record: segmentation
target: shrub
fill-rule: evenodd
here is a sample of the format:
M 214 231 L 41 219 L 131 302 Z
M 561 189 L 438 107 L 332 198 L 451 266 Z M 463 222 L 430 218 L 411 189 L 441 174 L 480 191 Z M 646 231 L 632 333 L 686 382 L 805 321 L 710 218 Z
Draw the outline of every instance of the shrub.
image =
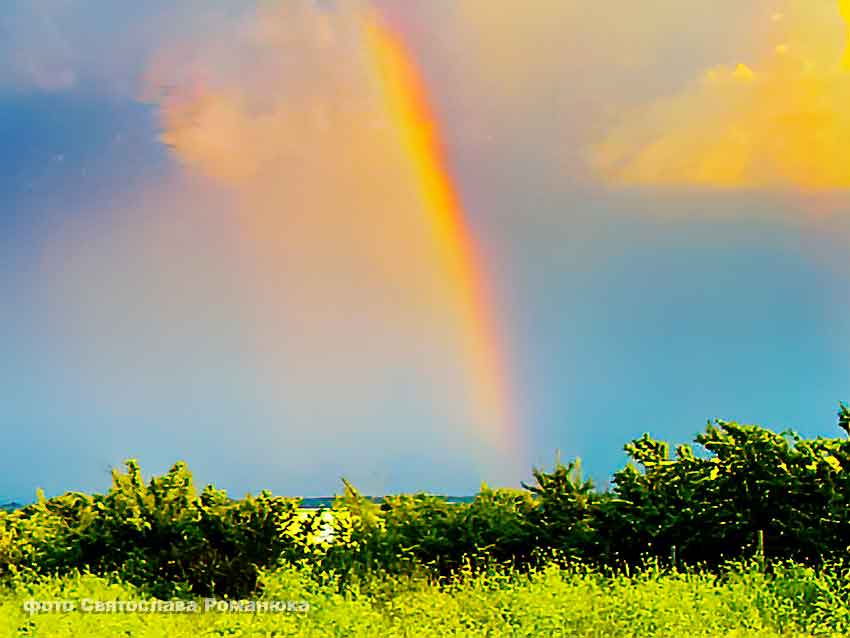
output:
M 70 493 L 48 500 L 40 493 L 37 503 L 13 512 L 0 512 L 0 577 L 11 581 L 32 574 L 64 574 L 79 570 L 115 576 L 157 594 L 244 595 L 257 588 L 259 571 L 283 563 L 309 568 L 314 577 L 343 589 L 375 581 L 373 573 L 445 581 L 462 572 L 510 565 L 519 572 L 531 570 L 549 559 L 626 571 L 651 563 L 721 567 L 725 562 L 758 556 L 760 568 L 788 560 L 815 568 L 846 559 L 850 536 L 850 439 L 804 439 L 792 432 L 776 433 L 758 426 L 716 420 L 694 439 L 699 450 L 680 444 L 671 457 L 669 445 L 646 434 L 624 446 L 631 461 L 614 475 L 612 490 L 600 491 L 582 475 L 579 462 L 557 463 L 551 471 L 533 470 L 534 482 L 518 490 L 483 488 L 471 502 L 455 504 L 425 493 L 385 497 L 380 504 L 359 494 L 349 482 L 331 509 L 333 530 L 331 542 L 319 541 L 327 512 L 302 513 L 297 499 L 277 497 L 265 492 L 236 501 L 211 485 L 197 495 L 189 470 L 180 462 L 164 475 L 144 482 L 137 462 L 128 460 L 125 472 L 113 471 L 111 489 L 105 494 Z M 841 404 L 838 426 L 850 431 L 850 409 Z
M 137 462 L 128 460 L 126 474 L 114 470 L 112 486 L 108 494 L 91 496 L 71 493 L 47 500 L 41 494 L 37 503 L 0 519 L 0 570 L 28 569 L 41 574 L 61 574 L 76 570 L 87 570 L 100 574 L 116 574 L 127 582 L 145 587 L 157 595 L 168 596 L 177 593 L 241 595 L 254 590 L 259 569 L 275 565 L 281 556 L 297 557 L 298 536 L 286 533 L 296 522 L 298 500 L 275 497 L 267 492 L 238 501 L 230 500 L 224 492 L 209 485 L 198 497 L 190 473 L 184 464 L 178 463 L 166 474 L 144 483 Z

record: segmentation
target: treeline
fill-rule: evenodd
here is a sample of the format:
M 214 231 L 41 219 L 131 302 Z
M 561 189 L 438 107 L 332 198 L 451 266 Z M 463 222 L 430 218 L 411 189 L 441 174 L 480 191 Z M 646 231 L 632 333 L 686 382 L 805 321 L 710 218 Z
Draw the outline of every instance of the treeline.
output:
M 344 584 L 367 573 L 416 574 L 448 579 L 459 570 L 509 565 L 520 570 L 550 560 L 577 561 L 604 568 L 628 569 L 654 559 L 665 565 L 714 567 L 730 560 L 759 556 L 768 561 L 793 560 L 815 566 L 845 558 L 850 547 L 850 439 L 831 438 L 804 439 L 792 432 L 776 433 L 761 427 L 716 420 L 694 439 L 698 448 L 680 444 L 671 456 L 669 445 L 646 435 L 625 445 L 631 461 L 614 475 L 611 488 L 602 492 L 581 475 L 579 463 L 557 464 L 551 471 L 533 470 L 534 481 L 520 489 L 484 489 L 469 503 L 453 503 L 428 494 L 389 496 L 377 504 L 348 485 L 329 511 L 299 512 L 299 500 L 274 496 L 267 492 L 237 501 L 210 485 L 198 494 L 187 466 L 179 462 L 166 475 L 144 482 L 137 462 L 128 461 L 125 472 L 114 471 L 112 487 L 106 494 L 71 493 L 37 502 L 15 512 L 0 512 L 0 581 L 82 570 L 118 578 L 143 587 L 155 595 L 243 595 L 255 590 L 260 572 L 284 563 L 306 566 L 319 577 Z M 838 425 L 850 434 L 850 409 L 841 404 Z

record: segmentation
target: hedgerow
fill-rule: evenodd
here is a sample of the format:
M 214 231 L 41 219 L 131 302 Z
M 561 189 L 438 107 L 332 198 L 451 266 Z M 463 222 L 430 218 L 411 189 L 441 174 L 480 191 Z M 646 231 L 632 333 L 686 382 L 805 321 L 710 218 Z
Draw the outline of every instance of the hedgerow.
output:
M 791 431 L 777 433 L 762 427 L 715 420 L 695 439 L 695 446 L 679 445 L 671 456 L 669 444 L 645 435 L 624 446 L 631 462 L 614 474 L 611 489 L 599 490 L 582 476 L 578 461 L 533 470 L 533 481 L 521 489 L 483 489 L 470 503 L 451 503 L 429 494 L 387 496 L 378 504 L 348 484 L 331 510 L 332 530 L 326 530 L 327 511 L 300 512 L 298 499 L 278 497 L 266 492 L 236 500 L 210 485 L 197 494 L 189 470 L 180 462 L 163 476 L 144 481 L 137 461 L 128 461 L 124 472 L 114 471 L 111 489 L 105 494 L 68 493 L 48 500 L 40 493 L 36 503 L 10 513 L 0 512 L 0 580 L 12 582 L 34 575 L 60 575 L 83 571 L 115 578 L 158 595 L 243 595 L 258 589 L 258 574 L 280 565 L 299 566 L 342 589 L 359 582 L 376 583 L 371 574 L 406 575 L 447 582 L 463 569 L 485 571 L 508 566 L 522 573 L 554 560 L 628 572 L 651 561 L 670 567 L 700 566 L 715 569 L 730 561 L 759 556 L 766 568 L 789 561 L 816 569 L 845 560 L 850 542 L 850 440 L 835 438 L 804 439 Z M 838 426 L 850 431 L 850 409 L 841 404 Z

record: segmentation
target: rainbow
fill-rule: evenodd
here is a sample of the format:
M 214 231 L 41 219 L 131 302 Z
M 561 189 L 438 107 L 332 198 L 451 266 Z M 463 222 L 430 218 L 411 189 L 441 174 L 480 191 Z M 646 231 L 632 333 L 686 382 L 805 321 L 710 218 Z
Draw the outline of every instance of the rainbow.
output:
M 510 376 L 498 319 L 479 249 L 467 221 L 464 207 L 450 171 L 439 125 L 430 104 L 424 79 L 402 37 L 382 16 L 372 12 L 364 25 L 367 48 L 379 79 L 380 90 L 392 123 L 399 135 L 416 181 L 427 216 L 427 221 L 448 282 L 452 286 L 460 317 L 466 368 L 476 407 L 476 429 L 502 455 L 511 454 L 515 459 L 521 456 L 518 424 L 512 399 Z

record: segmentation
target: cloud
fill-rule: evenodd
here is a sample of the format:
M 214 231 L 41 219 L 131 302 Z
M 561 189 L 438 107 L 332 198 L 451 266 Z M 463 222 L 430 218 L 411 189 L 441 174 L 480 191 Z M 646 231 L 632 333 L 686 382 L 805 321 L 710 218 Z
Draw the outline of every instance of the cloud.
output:
M 603 141 L 592 148 L 591 163 L 608 181 L 618 184 L 643 184 L 673 187 L 692 186 L 725 189 L 795 189 L 805 191 L 821 191 L 850 188 L 850 109 L 850 70 L 846 50 L 848 25 L 842 24 L 836 0 L 788 0 L 781 11 L 765 17 L 761 52 L 752 62 L 717 66 L 704 72 L 682 94 L 662 97 L 636 109 L 608 132 Z M 849 10 L 847 0 L 840 0 L 846 18 Z
M 340 3 L 333 12 L 323 10 L 314 3 L 303 0 L 260 10 L 233 28 L 229 45 L 223 48 L 219 40 L 203 43 L 194 51 L 165 48 L 147 76 L 151 92 L 164 85 L 168 90 L 159 96 L 163 140 L 187 168 L 231 189 L 238 203 L 235 212 L 256 243 L 258 251 L 267 251 L 271 269 L 285 271 L 293 288 L 308 296 L 352 298 L 369 291 L 386 296 L 384 306 L 419 313 L 433 305 L 441 287 L 428 243 L 416 240 L 427 234 L 427 224 L 415 184 L 377 89 L 372 67 L 364 57 L 360 9 L 356 3 Z
M 358 23 L 353 15 L 331 15 L 304 1 L 273 9 L 262 9 L 229 30 L 227 47 L 214 40 L 197 42 L 188 50 L 183 43 L 162 49 L 149 69 L 147 95 L 160 102 L 163 130 L 162 141 L 173 147 L 178 157 L 190 166 L 210 176 L 237 184 L 262 177 L 261 172 L 289 169 L 322 156 L 340 156 L 360 152 L 370 136 L 378 140 L 378 111 L 358 42 Z M 359 144 L 358 149 L 350 150 L 351 144 Z
M 454 159 L 475 171 L 490 171 L 489 180 L 516 190 L 524 179 L 556 180 L 559 184 L 596 181 L 588 167 L 584 149 L 599 138 L 624 111 L 680 89 L 697 71 L 726 58 L 731 43 L 740 44 L 749 53 L 755 14 L 775 3 L 771 0 L 742 3 L 732 0 L 705 2 L 673 0 L 603 3 L 586 0 L 541 0 L 532 4 L 518 0 L 436 0 L 426 3 L 397 3 L 390 0 L 374 0 L 400 27 L 424 66 Z
M 474 383 L 457 353 L 465 351 L 454 283 L 447 281 L 447 268 L 430 238 L 432 229 L 416 181 L 381 92 L 376 69 L 364 45 L 364 8 L 358 2 L 338 2 L 330 9 L 305 0 L 263 6 L 207 36 L 166 43 L 150 61 L 143 98 L 158 104 L 162 142 L 170 146 L 187 179 L 226 193 L 236 234 L 232 248 L 249 262 L 238 302 L 258 351 L 255 369 L 270 413 L 286 415 L 286 431 L 314 448 L 330 438 L 353 446 L 361 434 L 373 445 L 382 436 L 391 449 L 415 436 L 424 450 L 437 441 L 463 456 L 487 455 L 487 442 L 475 438 Z M 506 463 L 489 458 L 489 474 L 499 477 Z M 172 264 L 177 256 L 170 253 L 155 261 Z
M 845 53 L 843 60 L 843 65 L 844 69 L 850 71 L 850 0 L 840 0 L 840 9 L 842 16 L 847 24 L 846 44 Z

